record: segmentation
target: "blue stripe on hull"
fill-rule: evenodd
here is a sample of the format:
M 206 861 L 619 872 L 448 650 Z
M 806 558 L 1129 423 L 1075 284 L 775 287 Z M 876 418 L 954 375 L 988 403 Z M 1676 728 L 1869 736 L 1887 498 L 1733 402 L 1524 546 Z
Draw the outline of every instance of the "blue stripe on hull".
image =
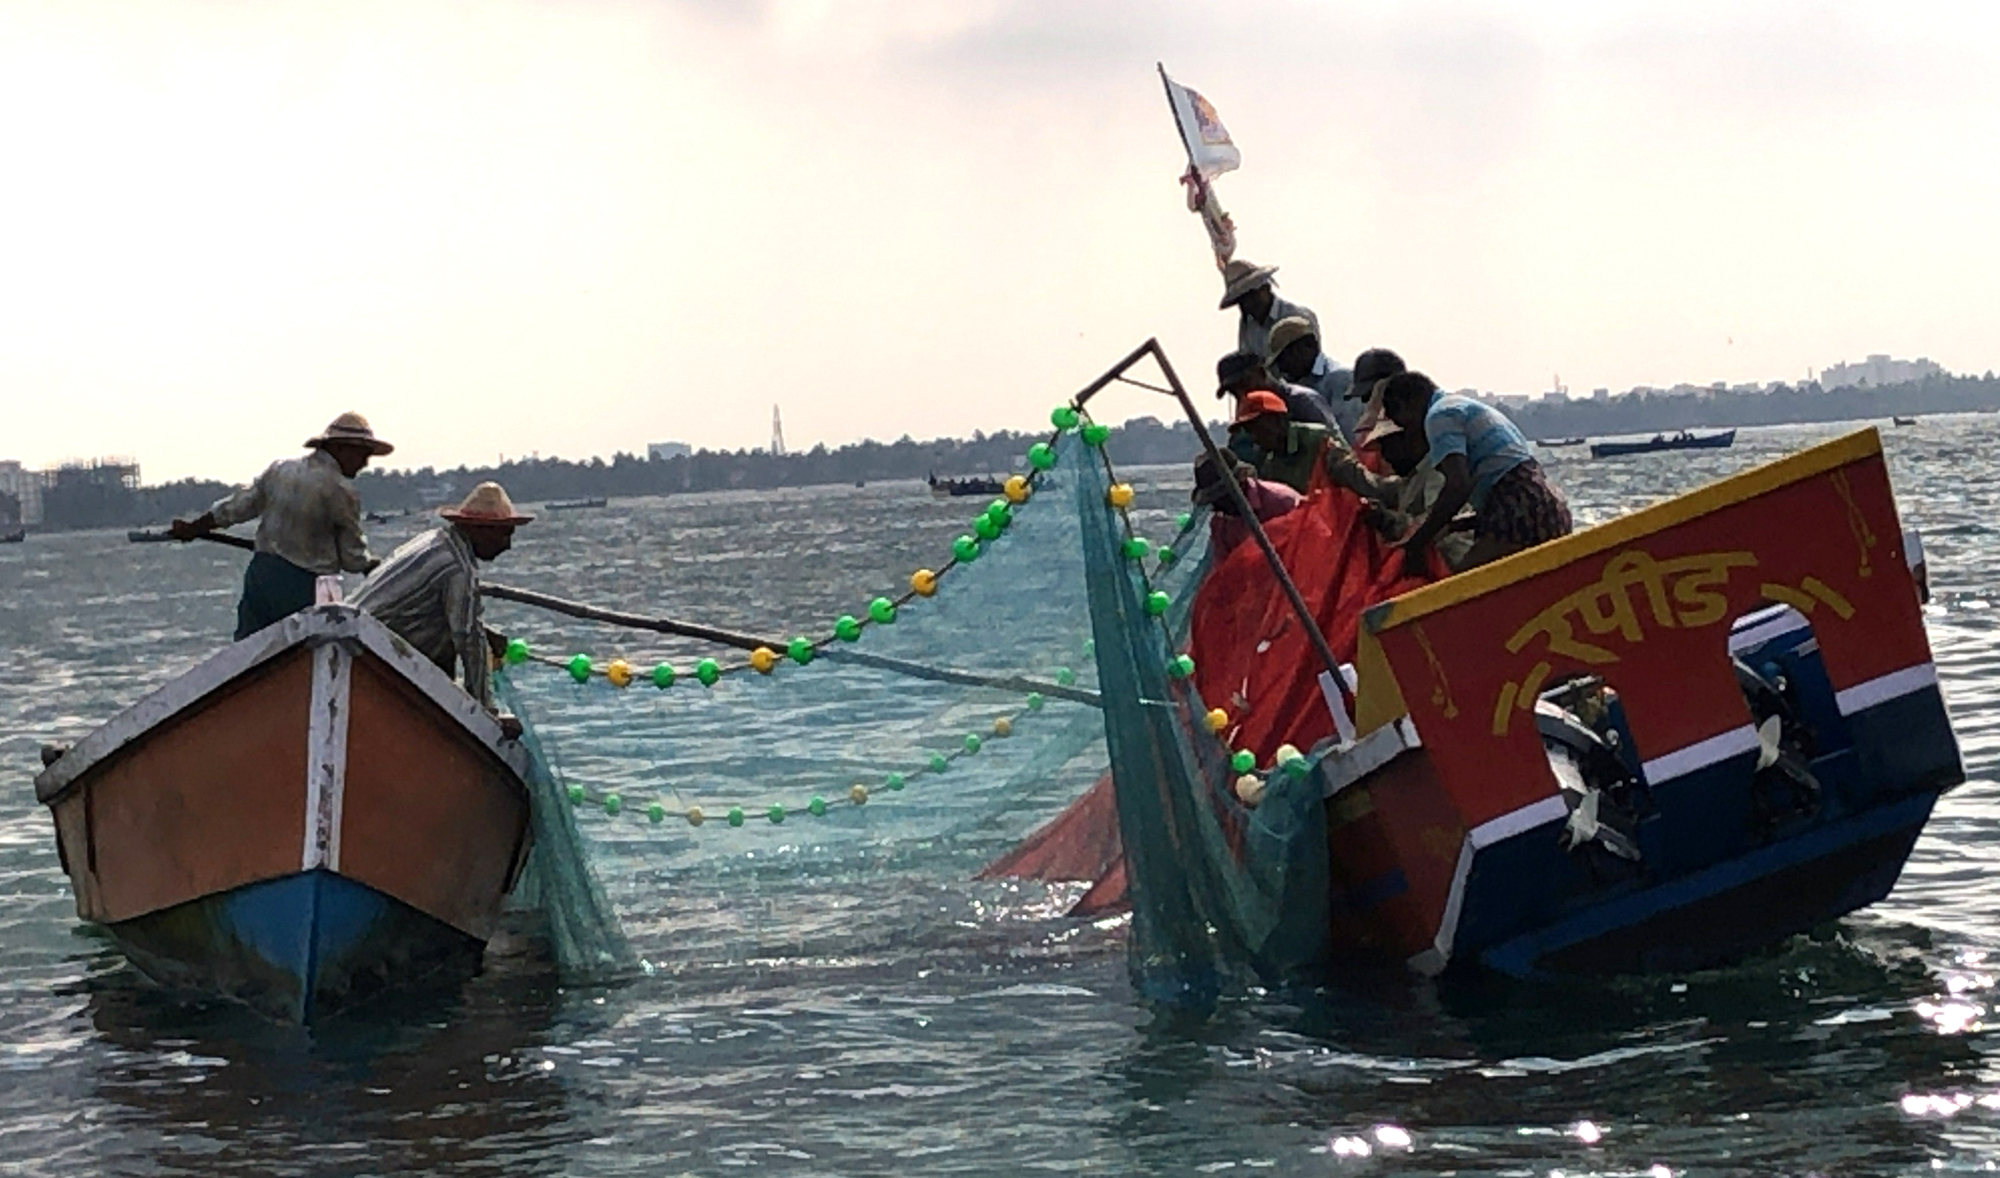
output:
M 222 993 L 285 1021 L 309 1022 L 340 1012 L 386 989 L 460 979 L 476 968 L 483 946 L 478 941 L 367 886 L 325 869 L 257 882 L 111 926 L 111 931 L 136 967 L 165 984 Z
M 1540 973 L 1609 973 L 1685 969 L 1717 964 L 1877 901 L 1890 891 L 1938 796 L 1926 791 L 1840 821 L 1824 824 L 1710 868 L 1609 900 L 1555 923 L 1484 949 L 1478 959 L 1488 967 L 1517 977 Z

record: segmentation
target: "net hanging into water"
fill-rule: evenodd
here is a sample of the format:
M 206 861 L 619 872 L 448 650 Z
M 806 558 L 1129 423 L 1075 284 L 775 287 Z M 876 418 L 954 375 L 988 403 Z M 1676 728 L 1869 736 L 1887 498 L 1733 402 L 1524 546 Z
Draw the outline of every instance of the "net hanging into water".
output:
M 618 881 L 670 861 L 675 869 L 728 876 L 753 890 L 761 873 L 798 871 L 820 857 L 895 856 L 897 847 L 961 839 L 983 859 L 1082 796 L 1093 797 L 1046 826 L 1031 847 L 995 866 L 1005 873 L 1089 880 L 1106 908 L 1130 898 L 1134 973 L 1144 992 L 1176 1000 L 1212 992 L 1232 961 L 1280 974 L 1305 964 L 1323 947 L 1327 910 L 1323 809 L 1316 780 L 1273 759 L 1289 743 L 1306 749 L 1333 728 L 1299 627 L 1252 544 L 1210 564 L 1207 513 L 1186 514 L 1184 469 L 1134 491 L 1103 451 L 1104 431 L 1086 418 L 1030 458 L 1036 472 L 983 512 L 931 577 L 882 570 L 883 598 L 815 633 L 744 655 L 708 653 L 652 635 L 593 629 L 593 649 L 516 659 L 503 697 L 538 737 L 537 832 L 570 849 L 547 857 L 563 868 L 538 880 L 550 907 L 564 909 L 565 964 L 619 960 L 616 914 L 588 877 L 594 862 L 629 912 L 653 898 Z M 1378 598 L 1401 574 L 1352 506 L 1321 494 L 1272 533 L 1319 612 L 1323 627 L 1351 658 L 1354 626 L 1339 604 Z M 1253 810 L 1234 791 L 1247 759 L 1265 792 Z

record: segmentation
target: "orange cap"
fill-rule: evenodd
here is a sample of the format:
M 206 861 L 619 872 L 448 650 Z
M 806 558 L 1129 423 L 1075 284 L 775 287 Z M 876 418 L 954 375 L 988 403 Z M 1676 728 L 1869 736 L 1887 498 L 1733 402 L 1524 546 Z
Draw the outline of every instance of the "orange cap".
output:
M 1268 414 L 1288 415 L 1289 411 L 1283 399 L 1277 394 L 1268 390 L 1255 390 L 1242 397 L 1233 425 L 1241 425 L 1260 416 Z

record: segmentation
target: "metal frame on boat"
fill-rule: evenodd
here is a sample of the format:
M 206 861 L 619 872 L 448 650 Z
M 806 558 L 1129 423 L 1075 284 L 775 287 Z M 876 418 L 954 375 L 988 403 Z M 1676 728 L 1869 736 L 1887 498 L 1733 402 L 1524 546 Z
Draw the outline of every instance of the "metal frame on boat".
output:
M 224 650 L 144 698 L 53 760 L 35 782 L 38 799 L 50 807 L 80 917 L 106 927 L 136 966 L 163 982 L 223 992 L 280 1018 L 307 1021 L 342 1010 L 380 991 L 461 975 L 475 967 L 525 861 L 531 840 L 525 750 L 439 669 L 370 616 L 342 604 L 304 610 Z

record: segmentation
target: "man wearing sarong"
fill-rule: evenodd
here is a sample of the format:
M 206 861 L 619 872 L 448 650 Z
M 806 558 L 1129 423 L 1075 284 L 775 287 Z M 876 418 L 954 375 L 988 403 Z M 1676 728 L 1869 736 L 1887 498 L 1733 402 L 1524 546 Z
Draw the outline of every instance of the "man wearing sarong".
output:
M 1404 548 L 1407 566 L 1413 572 L 1426 563 L 1425 550 L 1448 529 L 1460 508 L 1470 503 L 1476 516 L 1473 541 L 1461 567 L 1472 568 L 1567 534 L 1572 530 L 1571 514 L 1563 497 L 1547 480 L 1519 429 L 1496 409 L 1466 397 L 1444 394 L 1422 373 L 1408 372 L 1391 378 L 1383 390 L 1384 414 L 1402 430 L 1422 433 L 1428 444 L 1428 459 L 1444 476 L 1443 488 L 1420 525 L 1397 544 Z
M 257 518 L 254 554 L 245 571 L 234 636 L 238 641 L 314 603 L 315 578 L 345 572 L 367 573 L 378 563 L 370 554 L 361 527 L 360 499 L 352 481 L 372 457 L 390 454 L 394 446 L 375 437 L 365 417 L 352 412 L 339 415 L 321 434 L 306 441 L 308 455 L 274 462 L 250 485 L 221 500 L 196 520 L 174 519 L 169 532 L 176 540 L 189 541 L 211 531 Z
M 1326 409 L 1328 422 L 1336 426 L 1351 447 L 1359 442 L 1356 428 L 1362 409 L 1361 403 L 1351 399 L 1352 377 L 1346 368 L 1330 360 L 1323 352 L 1314 325 L 1302 316 L 1292 316 L 1279 321 L 1271 330 L 1269 344 L 1272 355 L 1269 364 L 1277 376 L 1292 387 L 1308 389 Z
M 1318 319 L 1310 309 L 1276 295 L 1273 288 L 1276 266 L 1259 266 L 1244 260 L 1232 260 L 1224 268 L 1225 290 L 1220 303 L 1220 309 L 1238 308 L 1238 350 L 1267 362 L 1271 359 L 1269 336 L 1276 323 L 1285 318 L 1296 316 L 1305 318 L 1318 334 Z
M 1408 535 L 1426 516 L 1442 491 L 1445 478 L 1429 460 L 1428 443 L 1422 434 L 1403 430 L 1391 420 L 1381 419 L 1363 442 L 1363 451 L 1375 450 L 1396 477 L 1383 483 L 1394 494 L 1389 500 L 1372 505 L 1369 516 L 1383 535 L 1392 540 Z M 1454 518 L 1452 526 L 1438 535 L 1433 543 L 1450 571 L 1461 569 L 1472 544 L 1471 522 L 1464 514 Z
M 481 618 L 478 561 L 492 561 L 509 549 L 514 530 L 534 518 L 518 512 L 498 482 L 480 482 L 459 506 L 438 513 L 448 522 L 407 541 L 386 559 L 348 601 L 374 616 L 449 675 L 460 667 L 465 691 L 484 707 L 492 711 L 489 653 L 505 647 L 504 639 L 486 632 Z

